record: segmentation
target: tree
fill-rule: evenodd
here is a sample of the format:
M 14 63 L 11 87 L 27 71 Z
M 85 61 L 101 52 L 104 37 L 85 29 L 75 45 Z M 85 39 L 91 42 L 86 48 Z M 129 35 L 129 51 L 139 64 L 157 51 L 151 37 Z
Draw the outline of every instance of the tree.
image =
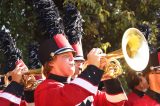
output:
M 83 28 L 85 33 L 82 40 L 83 44 L 84 55 L 86 56 L 90 49 L 94 47 L 103 47 L 107 53 L 121 48 L 121 40 L 125 30 L 131 27 L 135 27 L 141 30 L 145 35 L 147 39 L 151 49 L 152 50 L 160 48 L 160 5 L 159 0 L 54 0 L 62 15 L 63 13 L 63 6 L 70 2 L 76 5 L 80 11 L 82 15 L 84 20 L 85 20 Z M 26 63 L 28 62 L 28 54 L 27 45 L 31 42 L 35 41 L 39 41 L 47 36 L 47 33 L 41 32 L 36 17 L 36 15 L 33 9 L 33 5 L 31 0 L 0 0 L 0 27 L 8 29 L 17 42 L 17 46 L 22 50 L 23 56 Z M 0 57 L 0 62 L 4 62 L 5 59 L 2 53 Z M 125 67 L 125 65 L 122 66 Z

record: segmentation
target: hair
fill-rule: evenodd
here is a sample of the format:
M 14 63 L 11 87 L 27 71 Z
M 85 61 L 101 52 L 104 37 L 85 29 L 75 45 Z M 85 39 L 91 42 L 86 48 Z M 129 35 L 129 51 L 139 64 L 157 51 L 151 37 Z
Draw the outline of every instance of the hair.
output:
M 54 56 L 54 58 L 53 56 L 51 60 L 46 62 L 43 66 L 43 67 L 42 71 L 45 77 L 47 78 L 48 77 L 51 70 L 52 70 L 53 66 L 50 65 L 52 61 L 53 62 L 55 59 L 56 61 L 57 55 Z
M 131 72 L 128 72 L 127 76 L 126 80 L 127 78 L 127 84 L 129 88 L 133 90 L 135 87 L 135 86 L 139 85 L 139 84 L 142 80 L 140 77 L 144 75 L 141 73 L 137 73 L 133 71 L 129 71 Z

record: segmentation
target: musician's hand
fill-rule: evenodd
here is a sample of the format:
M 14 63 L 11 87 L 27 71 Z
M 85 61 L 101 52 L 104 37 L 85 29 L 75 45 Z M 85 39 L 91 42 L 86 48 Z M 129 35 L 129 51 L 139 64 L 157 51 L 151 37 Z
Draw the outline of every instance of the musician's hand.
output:
M 103 51 L 99 48 L 94 48 L 88 53 L 87 57 L 87 61 L 88 65 L 94 65 L 98 67 L 100 67 L 100 63 L 102 56 L 106 55 L 103 53 Z
M 22 78 L 22 67 L 19 66 L 22 64 L 18 64 L 14 70 L 13 71 L 12 70 L 10 74 L 12 78 L 12 81 L 14 81 L 18 83 L 20 83 Z
M 103 77 L 102 75 L 101 81 L 109 80 L 110 79 L 114 79 L 112 77 L 107 74 L 103 74 Z
M 104 70 L 106 66 L 107 62 L 107 61 L 105 57 L 101 57 L 100 63 L 100 67 L 98 67 L 102 70 Z
M 15 69 L 13 71 L 12 70 L 10 74 L 12 78 L 12 81 L 14 81 L 18 83 L 21 83 L 23 74 L 27 72 L 28 70 L 27 66 L 25 64 L 22 60 L 17 60 Z
M 17 60 L 16 65 L 20 65 L 18 66 L 21 67 L 22 71 L 21 69 L 22 73 L 24 73 L 28 72 L 28 68 L 22 60 Z

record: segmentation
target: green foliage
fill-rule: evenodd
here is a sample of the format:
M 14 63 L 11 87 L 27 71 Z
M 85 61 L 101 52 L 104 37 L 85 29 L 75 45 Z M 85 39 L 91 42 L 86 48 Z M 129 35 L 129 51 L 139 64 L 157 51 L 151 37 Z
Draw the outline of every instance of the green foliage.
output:
M 104 43 L 101 44 L 101 49 L 104 50 L 104 53 L 107 53 L 107 48 L 111 47 L 110 43 L 108 42 Z
M 27 2 L 26 2 L 22 0 L 1 0 L 0 3 L 0 28 L 3 28 L 1 27 L 8 29 L 11 34 L 16 41 L 17 45 L 17 47 L 21 50 L 23 54 L 24 60 L 25 61 L 27 62 L 27 46 L 34 37 L 35 29 L 36 31 L 35 22 L 35 15 L 33 13 L 32 6 L 27 5 Z M 1 56 L 0 60 L 5 61 L 5 59 L 2 53 Z
M 121 41 L 123 34 L 125 30 L 131 27 L 137 27 L 138 24 L 143 24 L 145 23 L 151 27 L 152 31 L 151 35 L 148 42 L 156 47 L 160 47 L 157 42 L 157 38 L 159 31 L 156 25 L 160 23 L 160 16 L 157 18 L 157 11 L 160 15 L 160 5 L 159 0 L 64 0 L 63 5 L 64 5 L 70 2 L 76 5 L 80 11 L 85 21 L 83 28 L 85 33 L 82 40 L 84 53 L 85 57 L 92 47 L 101 47 L 108 52 L 116 50 L 121 48 Z M 31 42 L 37 40 L 41 40 L 45 35 L 40 31 L 38 26 L 35 12 L 34 12 L 31 0 L 0 0 L 0 27 L 4 26 L 9 29 L 12 36 L 16 39 L 18 48 L 22 49 L 23 55 L 25 61 L 28 62 L 27 45 Z M 3 54 L 0 54 L 0 63 L 5 61 L 4 60 Z M 62 8 L 60 4 L 56 4 L 60 8 Z M 55 2 L 59 2 L 58 0 L 54 0 Z M 123 67 L 126 68 L 125 64 Z

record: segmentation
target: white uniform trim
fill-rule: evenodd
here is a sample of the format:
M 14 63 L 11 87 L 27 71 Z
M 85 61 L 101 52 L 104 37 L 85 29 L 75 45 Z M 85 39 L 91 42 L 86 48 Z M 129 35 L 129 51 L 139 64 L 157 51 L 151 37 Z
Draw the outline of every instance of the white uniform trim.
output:
M 6 92 L 2 92 L 4 93 L 0 93 L 0 97 L 4 98 L 16 104 L 20 104 L 21 100 L 21 98 L 16 97 L 16 96 Z
M 89 82 L 81 78 L 76 78 L 72 81 L 70 82 L 77 85 L 78 85 L 90 92 L 94 94 L 96 94 L 98 89 L 98 86 L 95 86 L 93 85 Z
M 106 98 L 109 102 L 114 103 L 120 102 L 124 100 L 128 100 L 128 99 L 125 93 L 116 94 L 114 95 L 110 95 L 106 93 L 104 94 L 106 94 Z

